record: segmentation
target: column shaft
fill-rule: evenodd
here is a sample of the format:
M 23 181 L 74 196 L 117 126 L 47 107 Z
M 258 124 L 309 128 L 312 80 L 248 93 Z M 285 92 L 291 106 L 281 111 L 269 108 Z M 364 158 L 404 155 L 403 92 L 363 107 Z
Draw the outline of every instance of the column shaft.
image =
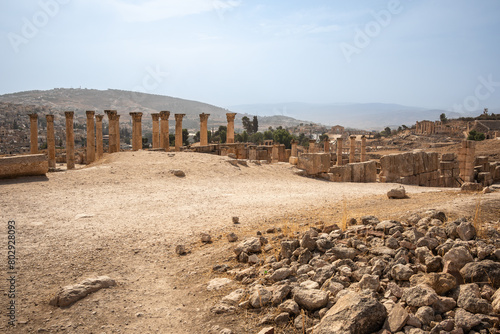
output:
M 207 126 L 209 114 L 208 114 L 203 113 L 199 115 L 200 117 L 200 146 L 207 146 L 208 144 L 208 124 Z
M 30 118 L 30 153 L 33 154 L 37 154 L 38 152 L 38 115 L 35 113 L 31 114 L 29 114 Z
M 354 136 L 350 136 L 350 150 L 349 163 L 355 163 L 355 155 L 356 137 Z
M 87 164 L 89 164 L 95 161 L 95 136 L 94 134 L 95 130 L 94 119 L 95 111 L 86 111 L 87 121 L 87 147 L 86 151 L 87 155 L 86 160 Z
M 152 143 L 153 149 L 158 149 L 160 146 L 160 139 L 159 120 L 160 114 L 158 113 L 153 113 L 155 114 L 151 114 L 152 118 L 153 125 L 152 126 Z
M 66 124 L 66 157 L 67 169 L 74 169 L 75 167 L 75 148 L 74 137 L 73 122 L 74 112 L 70 111 L 66 111 L 68 112 L 65 112 Z
M 237 113 L 226 113 L 227 121 L 228 122 L 227 127 L 227 132 L 226 143 L 234 143 L 234 122 L 236 114 Z
M 97 115 L 95 116 L 96 120 L 96 158 L 100 160 L 103 156 L 103 138 L 102 125 L 103 115 Z
M 180 151 L 180 147 L 182 146 L 182 120 L 185 115 L 186 114 L 175 114 L 175 123 L 176 121 L 175 128 L 175 151 Z
M 129 114 L 132 116 L 133 127 L 132 130 L 132 150 L 135 151 L 142 149 L 142 117 L 143 113 L 139 112 L 134 112 Z
M 54 120 L 54 115 L 46 115 L 47 125 L 47 138 L 48 160 L 48 164 L 49 168 L 55 168 L 56 166 L 56 158 L 55 141 Z
M 168 111 L 161 111 L 160 114 L 161 123 L 160 126 L 160 147 L 164 149 L 168 152 L 170 150 L 169 131 L 169 120 L 170 112 Z
M 339 166 L 343 165 L 343 152 L 342 154 L 343 148 L 343 138 L 340 138 L 340 136 L 337 140 L 337 166 Z

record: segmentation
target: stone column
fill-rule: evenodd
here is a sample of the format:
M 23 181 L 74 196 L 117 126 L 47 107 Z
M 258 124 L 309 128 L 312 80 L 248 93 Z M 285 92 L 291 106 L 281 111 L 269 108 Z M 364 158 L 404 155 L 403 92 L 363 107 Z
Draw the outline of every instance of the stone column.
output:
M 328 138 L 325 138 L 324 145 L 324 151 L 325 153 L 329 153 L 330 151 L 330 142 Z
M 364 134 L 361 138 L 361 153 L 360 162 L 365 162 L 366 160 L 366 137 Z
M 180 147 L 182 146 L 182 120 L 185 115 L 186 114 L 175 114 L 175 122 L 176 120 L 175 129 L 175 151 L 180 151 Z
M 343 138 L 339 137 L 337 140 L 337 166 L 339 166 L 343 165 Z
M 228 122 L 227 127 L 227 136 L 226 143 L 234 143 L 234 122 L 236 114 L 237 113 L 226 113 L 227 121 Z
M 275 163 L 279 162 L 279 146 L 278 144 L 274 144 L 272 148 L 271 163 Z
M 475 153 L 475 141 L 464 140 L 462 143 L 462 147 L 459 150 L 458 158 L 460 173 L 460 178 L 465 182 L 474 182 L 474 175 Z
M 120 152 L 120 131 L 119 120 L 121 115 L 116 114 L 114 117 L 114 124 L 116 139 L 116 151 L 114 152 Z
M 170 150 L 169 135 L 169 120 L 170 112 L 168 111 L 161 111 L 160 114 L 160 118 L 161 122 L 160 127 L 160 147 L 164 149 L 168 152 Z
M 86 111 L 87 121 L 87 143 L 86 154 L 87 154 L 86 161 L 88 165 L 94 161 L 95 161 L 95 136 L 94 134 L 95 130 L 94 119 L 95 111 Z
M 153 149 L 158 149 L 160 146 L 160 139 L 159 120 L 160 114 L 158 113 L 153 113 L 152 115 L 151 113 L 153 123 L 152 128 L 152 143 Z
M 297 157 L 297 145 L 298 145 L 297 141 L 293 140 L 291 142 L 291 156 L 296 157 Z
M 29 114 L 30 118 L 30 153 L 33 154 L 37 154 L 38 152 L 38 115 L 35 113 L 31 114 Z
M 132 150 L 135 151 L 142 149 L 142 117 L 143 113 L 139 112 L 133 112 L 129 114 L 132 116 L 133 127 L 132 125 Z
M 309 147 L 308 152 L 311 153 L 315 153 L 317 152 L 316 147 L 316 140 L 312 139 L 310 139 L 309 142 Z
M 74 138 L 73 123 L 74 111 L 65 111 L 66 125 L 66 157 L 67 169 L 75 169 L 75 149 Z
M 56 158 L 55 141 L 54 120 L 54 115 L 46 115 L 47 125 L 47 137 L 48 159 L 48 167 L 51 168 L 55 168 L 56 166 Z
M 96 121 L 96 158 L 100 160 L 103 156 L 103 138 L 102 125 L 103 115 L 95 115 Z
M 116 136 L 116 132 L 115 127 L 116 123 L 115 123 L 114 119 L 117 113 L 116 110 L 106 110 L 104 111 L 108 117 L 108 131 L 109 137 L 108 135 L 109 140 L 108 141 L 109 149 L 109 153 L 112 153 L 117 152 L 116 146 L 117 148 L 116 141 L 117 137 Z
M 356 140 L 356 136 L 350 136 L 350 150 L 349 163 L 355 163 L 355 154 Z
M 208 114 L 203 113 L 199 115 L 200 117 L 200 146 L 207 146 L 208 144 L 208 130 L 207 125 L 209 114 Z

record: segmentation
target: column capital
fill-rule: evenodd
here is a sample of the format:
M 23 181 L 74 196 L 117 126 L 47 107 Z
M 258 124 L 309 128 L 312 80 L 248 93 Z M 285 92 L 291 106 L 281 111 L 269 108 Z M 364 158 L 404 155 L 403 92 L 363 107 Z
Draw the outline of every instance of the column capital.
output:
M 65 111 L 64 114 L 65 112 L 65 117 L 68 118 L 73 118 L 74 116 L 74 111 Z
M 183 117 L 187 114 L 175 114 L 175 120 L 178 121 L 182 121 Z
M 96 121 L 102 122 L 101 121 L 103 120 L 103 116 L 105 115 L 95 115 Z
M 159 113 L 152 113 L 151 116 L 152 116 L 152 120 L 155 121 L 159 121 L 160 115 Z
M 50 114 L 45 116 L 47 117 L 46 118 L 47 122 L 53 122 L 54 120 L 54 115 Z
M 236 114 L 237 113 L 226 113 L 227 121 L 230 122 L 234 122 Z
M 199 113 L 200 121 L 204 122 L 202 121 L 207 121 L 210 115 L 211 114 L 207 114 L 204 113 L 200 114 Z
M 29 113 L 30 120 L 37 120 L 38 118 L 38 114 L 36 113 L 31 113 L 30 115 Z
M 168 120 L 170 115 L 170 111 L 160 111 L 160 113 L 159 114 L 161 119 L 164 120 Z
M 117 111 L 115 110 L 104 110 L 104 112 L 108 117 L 109 118 L 111 119 L 112 117 L 113 116 L 117 114 Z
M 136 121 L 141 121 L 143 113 L 141 112 L 133 112 L 129 113 L 132 117 L 133 120 Z
M 355 135 L 351 135 L 349 138 L 352 140 L 355 140 L 356 138 L 356 136 Z
M 88 119 L 93 118 L 95 114 L 95 111 L 88 110 L 87 112 L 86 110 L 86 115 Z

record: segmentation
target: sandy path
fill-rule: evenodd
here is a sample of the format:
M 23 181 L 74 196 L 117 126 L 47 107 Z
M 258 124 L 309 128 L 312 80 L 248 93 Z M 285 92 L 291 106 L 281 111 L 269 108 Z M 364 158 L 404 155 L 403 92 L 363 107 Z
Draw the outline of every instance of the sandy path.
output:
M 27 178 L 0 181 L 0 238 L 6 240 L 6 225 L 8 220 L 15 220 L 18 227 L 18 248 L 20 271 L 19 287 L 18 329 L 19 333 L 42 329 L 50 332 L 95 333 L 139 333 L 156 332 L 187 333 L 200 324 L 210 305 L 199 300 L 200 287 L 177 289 L 178 280 L 206 282 L 202 275 L 207 269 L 203 265 L 213 260 L 214 254 L 210 249 L 197 251 L 196 258 L 186 257 L 181 260 L 172 254 L 176 243 L 195 241 L 200 232 L 210 232 L 215 236 L 235 228 L 231 220 L 232 216 L 239 216 L 242 225 L 260 223 L 271 217 L 290 215 L 305 209 L 322 210 L 337 206 L 345 198 L 349 200 L 370 196 L 383 196 L 394 184 L 372 184 L 332 183 L 296 176 L 289 164 L 234 166 L 227 162 L 228 158 L 194 153 L 177 153 L 172 157 L 166 153 L 141 151 L 115 154 L 92 166 L 76 170 L 49 174 L 47 178 Z M 119 286 L 90 296 L 68 309 L 55 309 L 47 305 L 48 298 L 61 286 L 76 283 L 89 276 L 110 275 L 118 280 Z M 440 189 L 408 186 L 406 190 L 414 194 L 441 191 Z M 179 178 L 169 173 L 169 169 L 182 169 L 187 177 Z M 6 328 L 5 315 L 1 314 L 0 331 Z M 0 303 L 2 313 L 7 298 L 3 298 Z M 5 259 L 6 248 L 2 247 L 0 256 Z

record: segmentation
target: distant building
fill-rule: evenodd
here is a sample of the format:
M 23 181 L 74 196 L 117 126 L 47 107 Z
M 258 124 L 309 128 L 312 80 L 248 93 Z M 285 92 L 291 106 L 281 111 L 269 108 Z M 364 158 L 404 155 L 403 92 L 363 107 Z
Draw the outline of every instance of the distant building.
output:
M 331 133 L 336 134 L 343 134 L 345 132 L 345 128 L 339 125 L 338 125 L 331 127 Z

